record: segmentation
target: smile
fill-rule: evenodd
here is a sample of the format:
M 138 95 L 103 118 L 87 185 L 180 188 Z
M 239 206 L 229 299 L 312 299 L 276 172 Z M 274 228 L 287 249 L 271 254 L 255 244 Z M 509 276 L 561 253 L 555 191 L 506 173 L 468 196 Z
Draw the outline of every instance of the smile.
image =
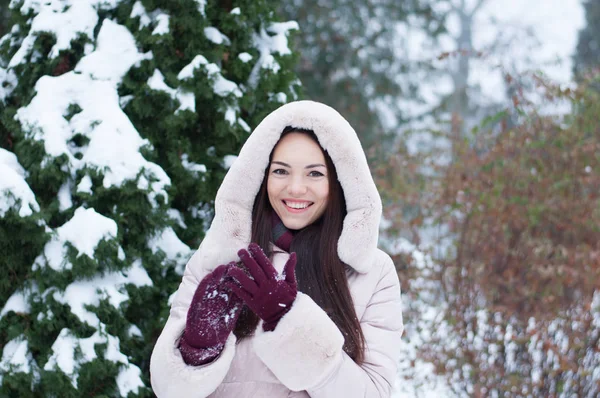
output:
M 314 204 L 313 202 L 304 201 L 300 202 L 292 201 L 287 201 L 283 200 L 282 202 L 283 202 L 285 206 L 289 211 L 296 212 L 300 212 L 306 210 L 306 209 Z

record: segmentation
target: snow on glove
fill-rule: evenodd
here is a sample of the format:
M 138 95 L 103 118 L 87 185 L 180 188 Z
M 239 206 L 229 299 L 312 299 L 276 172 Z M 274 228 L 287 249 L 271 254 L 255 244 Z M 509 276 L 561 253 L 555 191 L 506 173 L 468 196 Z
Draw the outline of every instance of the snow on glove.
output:
M 243 306 L 242 300 L 230 291 L 225 282 L 229 279 L 226 274 L 230 268 L 235 267 L 235 262 L 225 265 L 221 265 L 203 279 L 198 286 L 194 295 L 188 311 L 186 325 L 179 347 L 180 351 L 185 362 L 190 365 L 196 366 L 210 362 L 220 354 L 229 335 L 234 329 Z
M 292 252 L 284 268 L 283 274 L 279 275 L 275 268 L 259 246 L 252 242 L 247 250 L 243 249 L 238 252 L 239 257 L 246 267 L 251 277 L 247 276 L 245 272 L 239 268 L 233 267 L 228 270 L 228 274 L 235 281 L 226 283 L 236 295 L 240 297 L 251 310 L 263 320 L 263 330 L 268 331 L 274 330 L 278 322 L 290 309 L 297 295 L 297 284 L 295 276 L 296 254 Z

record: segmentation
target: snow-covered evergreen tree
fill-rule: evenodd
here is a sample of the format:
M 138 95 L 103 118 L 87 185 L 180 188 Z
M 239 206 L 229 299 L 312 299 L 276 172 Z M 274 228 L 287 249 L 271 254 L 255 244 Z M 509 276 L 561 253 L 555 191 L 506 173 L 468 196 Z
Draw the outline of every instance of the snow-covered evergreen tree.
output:
M 151 396 L 148 371 L 151 349 L 167 317 L 169 296 L 177 288 L 185 263 L 200 242 L 212 216 L 214 195 L 225 173 L 248 134 L 262 117 L 285 101 L 295 99 L 298 81 L 292 71 L 295 57 L 288 47 L 288 34 L 298 28 L 294 22 L 277 22 L 272 5 L 263 0 L 218 1 L 196 0 L 14 0 L 9 4 L 16 24 L 0 41 L 0 392 L 0 396 Z

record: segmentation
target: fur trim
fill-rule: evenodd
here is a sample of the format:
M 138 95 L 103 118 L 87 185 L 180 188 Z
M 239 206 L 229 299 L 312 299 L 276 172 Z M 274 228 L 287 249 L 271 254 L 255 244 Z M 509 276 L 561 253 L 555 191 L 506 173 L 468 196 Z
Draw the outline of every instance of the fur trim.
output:
M 365 155 L 355 131 L 343 117 L 331 107 L 312 101 L 299 101 L 284 105 L 267 116 L 257 127 L 247 140 L 238 157 L 227 174 L 217 194 L 215 202 L 215 217 L 202 245 L 205 249 L 200 256 L 200 263 L 211 268 L 237 259 L 237 250 L 249 246 L 251 235 L 251 217 L 253 202 L 262 182 L 270 154 L 285 127 L 290 126 L 313 130 L 323 148 L 329 153 L 336 168 L 339 180 L 344 191 L 348 213 L 345 219 L 338 245 L 338 252 L 340 259 L 362 274 L 368 272 L 372 265 L 378 239 L 379 225 L 382 209 L 381 200 L 369 170 Z
M 254 349 L 258 356 L 283 384 L 293 391 L 299 391 L 308 390 L 318 385 L 325 379 L 329 377 L 342 362 L 344 338 L 338 328 L 322 309 L 307 295 L 299 293 L 293 305 L 289 312 L 281 318 L 274 331 L 268 332 L 263 331 L 262 322 L 257 329 L 253 342 Z
M 185 318 L 167 322 L 154 348 L 150 363 L 151 382 L 154 393 L 160 398 L 177 398 L 189 396 L 191 385 L 194 390 L 194 397 L 207 397 L 222 383 L 229 369 L 235 353 L 236 337 L 231 333 L 221 354 L 211 363 L 196 367 L 185 364 L 177 347 L 180 338 L 185 327 L 186 320 Z M 158 373 L 161 377 L 152 377 Z

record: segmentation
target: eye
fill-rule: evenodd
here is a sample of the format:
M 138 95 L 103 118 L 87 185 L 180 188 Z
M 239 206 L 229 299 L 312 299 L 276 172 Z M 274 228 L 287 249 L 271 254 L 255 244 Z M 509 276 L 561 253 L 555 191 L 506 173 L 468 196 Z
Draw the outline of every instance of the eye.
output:
M 320 177 L 324 176 L 324 174 L 318 171 L 314 170 L 309 173 L 309 176 L 314 177 Z
M 287 170 L 280 168 L 276 169 L 275 169 L 270 173 L 274 174 L 279 175 L 284 175 L 288 174 Z

